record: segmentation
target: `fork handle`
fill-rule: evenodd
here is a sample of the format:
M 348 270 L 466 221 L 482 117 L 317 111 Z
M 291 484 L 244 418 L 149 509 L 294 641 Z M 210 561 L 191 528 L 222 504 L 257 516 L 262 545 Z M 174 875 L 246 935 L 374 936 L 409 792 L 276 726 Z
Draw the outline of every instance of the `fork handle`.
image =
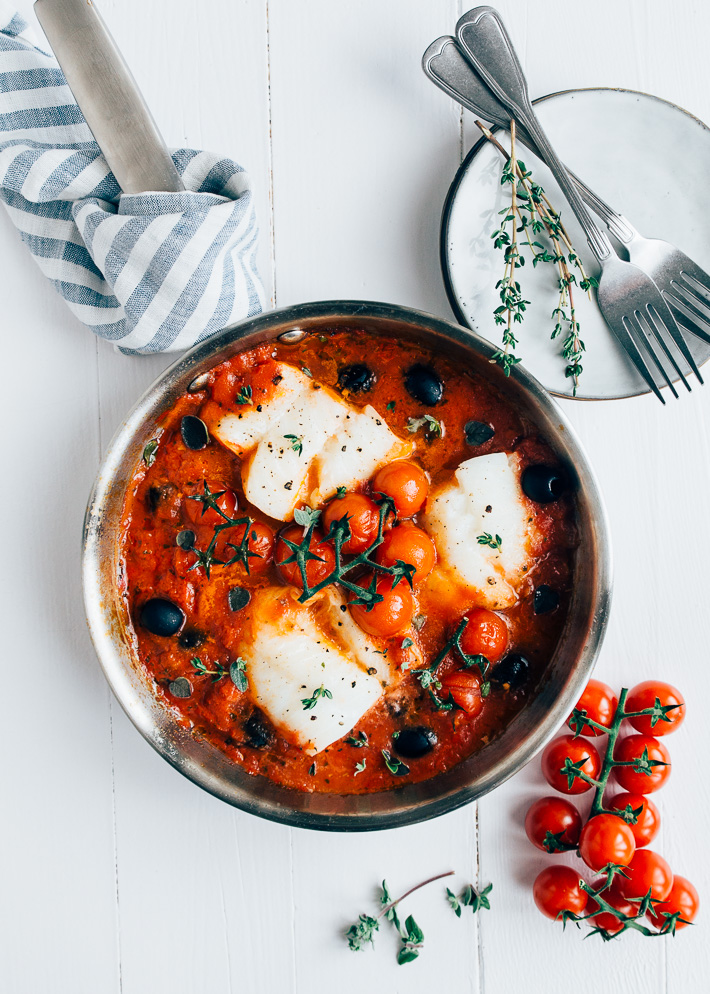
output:
M 496 10 L 488 6 L 476 7 L 460 19 L 457 25 L 457 38 L 477 71 L 495 95 L 525 128 L 551 171 L 584 231 L 591 250 L 601 264 L 613 254 L 613 248 L 607 236 L 598 227 L 587 210 L 573 182 L 549 141 L 532 107 L 525 77 L 510 39 Z

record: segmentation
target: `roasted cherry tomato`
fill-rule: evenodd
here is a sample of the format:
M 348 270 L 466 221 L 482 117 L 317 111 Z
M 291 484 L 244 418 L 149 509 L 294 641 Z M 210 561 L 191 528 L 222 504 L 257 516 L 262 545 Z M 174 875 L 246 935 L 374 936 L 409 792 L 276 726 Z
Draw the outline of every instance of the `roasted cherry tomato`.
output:
M 479 674 L 471 670 L 458 670 L 449 674 L 442 679 L 442 689 L 441 693 L 444 699 L 448 699 L 449 693 L 455 703 L 470 716 L 476 716 L 483 708 L 483 699 L 481 693 L 481 682 Z
M 483 655 L 492 663 L 497 662 L 504 654 L 507 648 L 509 638 L 507 625 L 501 617 L 492 611 L 482 608 L 476 608 L 468 614 L 468 621 L 461 638 L 461 646 L 464 652 L 470 655 Z
M 568 774 L 562 773 L 567 758 L 582 772 L 594 779 L 598 776 L 601 766 L 600 756 L 594 745 L 571 735 L 564 735 L 553 740 L 545 749 L 542 755 L 542 771 L 548 783 L 558 791 L 568 794 L 580 794 L 590 789 L 592 785 L 577 776 L 569 782 Z
M 275 561 L 281 575 L 285 581 L 299 587 L 303 586 L 300 570 L 296 562 L 284 562 L 295 554 L 283 539 L 287 539 L 295 544 L 300 544 L 304 537 L 304 528 L 296 525 L 287 527 L 280 535 L 276 546 Z M 309 548 L 310 552 L 320 558 L 307 561 L 306 574 L 309 586 L 314 586 L 328 576 L 333 570 L 335 563 L 335 557 L 332 544 L 323 542 L 323 535 L 318 531 L 314 529 Z
M 538 848 L 545 852 L 552 853 L 564 851 L 577 846 L 582 828 L 582 820 L 578 810 L 571 802 L 561 797 L 549 796 L 540 799 L 533 804 L 528 811 L 525 820 L 525 831 L 530 841 Z
M 420 582 L 429 574 L 436 561 L 436 550 L 433 542 L 426 532 L 410 522 L 405 522 L 391 529 L 385 536 L 383 543 L 378 549 L 376 555 L 377 562 L 383 565 L 394 566 L 398 560 L 414 566 L 413 582 Z
M 637 849 L 647 845 L 656 837 L 660 827 L 660 814 L 655 804 L 648 798 L 640 794 L 622 793 L 612 798 L 608 805 L 612 809 L 622 812 L 630 808 L 632 812 L 638 811 L 636 823 L 626 822 L 633 833 Z
M 389 576 L 382 574 L 377 577 L 376 592 L 384 597 L 368 611 L 365 605 L 350 603 L 350 612 L 357 624 L 366 632 L 374 636 L 391 637 L 402 631 L 410 625 L 414 611 L 414 603 L 410 587 L 406 579 L 402 579 L 393 587 L 393 581 Z M 358 579 L 358 585 L 368 587 L 371 581 L 371 574 Z
M 641 763 L 645 752 L 649 761 L 666 764 L 648 767 L 646 772 L 640 772 L 631 765 L 613 767 L 613 774 L 619 784 L 626 790 L 633 793 L 650 794 L 659 789 L 669 777 L 671 768 L 670 757 L 667 748 L 654 737 L 640 734 L 634 734 L 619 741 L 615 747 L 614 760 L 630 763 L 637 758 Z
M 579 874 L 569 867 L 564 865 L 554 865 L 543 870 L 536 878 L 533 887 L 533 895 L 536 906 L 547 917 L 554 920 L 564 909 L 577 914 L 581 914 L 586 908 L 588 896 L 579 883 L 580 879 Z
M 629 864 L 635 852 L 635 840 L 630 827 L 617 815 L 601 813 L 591 818 L 583 827 L 579 842 L 579 855 L 592 870 L 601 871 L 607 864 L 612 863 L 625 866 Z
M 637 850 L 624 871 L 625 877 L 617 876 L 619 890 L 625 897 L 631 900 L 640 900 L 645 897 L 650 887 L 652 899 L 664 901 L 669 897 L 673 882 L 673 873 L 667 861 L 657 853 L 649 849 L 643 848 Z
M 625 709 L 628 713 L 653 708 L 657 699 L 662 706 L 676 705 L 672 710 L 666 712 L 665 718 L 660 718 L 653 723 L 653 716 L 640 716 L 628 719 L 630 723 L 637 732 L 657 737 L 669 734 L 677 729 L 682 723 L 685 717 L 685 701 L 681 693 L 670 684 L 654 681 L 645 681 L 634 687 L 629 693 L 626 702 Z
M 618 698 L 607 684 L 595 679 L 590 679 L 576 706 L 576 711 L 585 711 L 588 718 L 608 727 L 613 719 L 618 703 Z M 600 730 L 586 723 L 578 734 L 595 737 L 605 734 Z
M 370 547 L 377 536 L 379 521 L 379 508 L 370 498 L 363 494 L 352 492 L 345 494 L 344 498 L 332 500 L 327 506 L 323 515 L 324 529 L 326 535 L 333 522 L 347 516 L 351 533 L 351 537 L 343 544 L 342 549 L 347 554 L 357 554 Z
M 201 500 L 190 499 L 195 496 L 204 496 L 203 488 L 198 488 L 194 495 L 189 495 L 185 501 L 185 506 L 189 520 L 195 524 L 205 524 L 212 527 L 225 523 L 225 518 L 217 512 L 214 508 L 206 506 Z M 225 516 L 230 518 L 234 517 L 237 501 L 234 491 L 218 483 L 209 481 L 207 485 L 211 494 L 220 495 L 215 497 L 215 502 Z
M 634 918 L 639 912 L 639 905 L 631 902 L 622 895 L 617 885 L 618 876 L 609 888 L 602 891 L 601 897 L 608 903 L 622 914 Z M 592 925 L 602 929 L 610 935 L 616 934 L 623 928 L 623 921 L 611 912 L 601 911 L 589 920 Z M 590 896 L 586 910 L 589 914 L 595 907 L 599 907 L 598 902 Z M 592 883 L 593 889 L 598 890 L 604 884 L 604 877 Z
M 425 473 L 417 464 L 407 461 L 395 461 L 383 467 L 376 473 L 372 484 L 373 492 L 383 494 L 392 498 L 396 507 L 397 515 L 401 518 L 409 518 L 422 508 L 427 497 L 429 484 Z
M 699 906 L 699 898 L 697 890 L 691 882 L 685 878 L 675 875 L 672 886 L 668 896 L 665 900 L 657 904 L 647 913 L 647 917 L 657 928 L 661 928 L 666 922 L 665 914 L 679 913 L 683 921 L 677 920 L 676 929 L 684 928 L 687 923 L 692 923 L 697 914 Z
M 247 543 L 249 569 L 249 574 L 257 574 L 265 571 L 271 563 L 274 557 L 274 550 L 275 538 L 273 530 L 263 522 L 255 521 L 249 527 L 249 537 Z M 228 561 L 234 556 L 244 537 L 246 525 L 241 525 L 225 530 L 220 535 L 215 547 L 216 554 L 222 561 Z

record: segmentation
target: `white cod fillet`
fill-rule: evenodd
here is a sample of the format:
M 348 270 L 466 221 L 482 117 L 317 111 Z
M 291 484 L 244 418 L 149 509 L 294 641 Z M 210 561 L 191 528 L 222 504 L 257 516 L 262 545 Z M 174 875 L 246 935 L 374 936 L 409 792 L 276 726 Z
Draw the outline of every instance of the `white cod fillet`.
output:
M 481 605 L 493 609 L 511 607 L 517 600 L 517 588 L 525 577 L 532 558 L 531 545 L 535 533 L 532 515 L 519 483 L 518 457 L 501 452 L 472 458 L 460 464 L 451 480 L 429 498 L 423 525 L 435 540 L 440 564 L 459 584 L 476 591 Z M 478 537 L 485 533 L 502 538 L 500 551 L 478 543 Z
M 242 458 L 242 482 L 247 499 L 266 514 L 279 520 L 289 520 L 300 502 L 320 503 L 334 494 L 339 486 L 351 487 L 367 479 L 382 465 L 394 459 L 406 457 L 412 450 L 412 443 L 400 440 L 371 406 L 360 410 L 345 402 L 336 394 L 288 364 L 280 364 L 279 369 L 282 378 L 271 398 L 257 410 L 257 405 L 243 405 L 236 412 L 223 415 L 209 430 L 225 446 Z
M 337 592 L 329 588 L 306 606 L 298 603 L 294 589 L 273 587 L 256 591 L 252 598 L 251 635 L 241 650 L 246 659 L 249 688 L 252 698 L 287 739 L 309 754 L 318 753 L 350 731 L 396 677 L 381 654 L 376 654 L 376 646 L 341 607 L 345 603 Z M 306 709 L 302 702 L 312 697 L 319 688 L 327 689 L 332 696 L 320 695 L 312 708 Z M 374 675 L 367 672 L 373 667 L 378 672 Z

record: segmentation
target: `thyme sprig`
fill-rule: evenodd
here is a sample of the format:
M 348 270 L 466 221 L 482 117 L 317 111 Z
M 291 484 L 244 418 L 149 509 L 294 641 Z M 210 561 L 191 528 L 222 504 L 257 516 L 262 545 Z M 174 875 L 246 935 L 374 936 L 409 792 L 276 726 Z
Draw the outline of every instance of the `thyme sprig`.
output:
M 216 565 L 230 566 L 241 562 L 248 575 L 250 558 L 261 558 L 258 553 L 250 551 L 248 547 L 251 526 L 254 522 L 251 517 L 232 518 L 221 509 L 217 501 L 226 491 L 211 491 L 206 480 L 203 480 L 203 493 L 190 496 L 186 499 L 200 502 L 203 506 L 202 516 L 208 508 L 213 510 L 223 519 L 219 524 L 214 526 L 212 537 L 206 549 L 203 550 L 194 545 L 194 533 L 184 530 L 178 534 L 179 546 L 195 554 L 196 560 L 189 568 L 188 572 L 202 566 L 209 580 L 211 568 Z M 215 553 L 217 542 L 222 531 L 242 525 L 246 526 L 242 538 L 238 545 L 230 542 L 226 543 L 226 548 L 234 550 L 234 554 L 229 559 L 218 559 Z
M 437 678 L 437 670 L 448 654 L 453 651 L 458 655 L 466 668 L 478 667 L 482 678 L 481 695 L 485 698 L 490 692 L 490 683 L 485 678 L 490 666 L 489 660 L 484 655 L 468 655 L 461 646 L 461 638 L 469 619 L 464 617 L 451 637 L 429 665 L 424 668 L 411 671 L 419 681 L 423 689 L 427 690 L 437 710 L 449 711 L 458 708 L 450 694 L 447 700 L 441 700 L 438 694 L 442 687 L 441 681 Z
M 320 698 L 332 700 L 333 697 L 332 692 L 321 684 L 321 686 L 315 689 L 310 697 L 301 700 L 304 710 L 312 710 L 315 706 Z
M 449 888 L 446 888 L 447 899 L 456 916 L 460 918 L 464 907 L 471 907 L 472 913 L 476 914 L 481 908 L 490 910 L 490 902 L 488 896 L 492 890 L 492 884 L 487 885 L 483 890 L 477 891 L 470 883 L 464 889 L 457 897 Z
M 551 314 L 555 322 L 551 335 L 552 340 L 562 336 L 562 354 L 566 361 L 565 375 L 573 380 L 573 396 L 577 392 L 579 377 L 583 371 L 582 361 L 585 345 L 580 336 L 580 326 L 576 313 L 573 287 L 577 285 L 589 294 L 592 288 L 598 286 L 598 279 L 588 276 L 557 211 L 553 207 L 541 186 L 532 179 L 532 174 L 516 156 L 516 129 L 514 120 L 510 124 L 511 150 L 509 154 L 482 121 L 475 121 L 480 130 L 505 158 L 500 185 L 511 185 L 511 204 L 498 213 L 502 218 L 499 227 L 492 235 L 494 247 L 504 252 L 504 274 L 496 285 L 501 302 L 494 312 L 494 323 L 504 326 L 501 348 L 493 356 L 507 376 L 521 359 L 515 352 L 518 342 L 513 330 L 514 325 L 523 321 L 526 309 L 530 302 L 523 297 L 520 284 L 515 278 L 516 270 L 524 265 L 525 259 L 520 247 L 528 249 L 534 267 L 542 263 L 555 264 L 558 272 L 558 304 Z M 545 233 L 551 245 L 546 246 L 537 239 Z
M 329 585 L 338 583 L 352 594 L 351 603 L 365 606 L 368 611 L 384 597 L 376 591 L 377 573 L 391 575 L 393 588 L 404 579 L 412 586 L 415 567 L 400 560 L 390 567 L 373 561 L 372 555 L 384 540 L 384 528 L 388 515 L 392 514 L 396 518 L 395 505 L 391 498 L 384 495 L 376 502 L 379 506 L 378 532 L 371 545 L 361 553 L 344 561 L 342 548 L 351 536 L 349 514 L 332 521 L 328 532 L 320 542 L 333 542 L 335 562 L 333 570 L 324 579 L 313 585 L 308 582 L 307 563 L 313 560 L 323 562 L 323 558 L 312 552 L 310 547 L 314 531 L 321 517 L 321 511 L 308 508 L 300 508 L 295 513 L 295 520 L 305 528 L 300 542 L 295 542 L 282 535 L 282 541 L 292 553 L 278 564 L 282 565 L 297 563 L 301 576 L 303 591 L 298 600 L 303 603 Z M 368 587 L 348 579 L 347 574 L 364 564 L 374 572 Z

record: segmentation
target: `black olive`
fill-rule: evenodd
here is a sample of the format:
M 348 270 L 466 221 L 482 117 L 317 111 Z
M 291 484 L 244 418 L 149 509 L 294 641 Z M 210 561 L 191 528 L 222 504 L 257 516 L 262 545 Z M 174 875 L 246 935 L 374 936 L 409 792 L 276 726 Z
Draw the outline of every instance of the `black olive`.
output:
M 544 504 L 552 502 L 560 498 L 567 488 L 567 479 L 561 471 L 553 467 L 538 464 L 527 467 L 522 474 L 521 483 L 522 488 L 527 497 L 537 503 Z
M 148 495 L 148 503 L 151 511 L 155 512 L 161 504 L 164 504 L 170 500 L 174 500 L 178 492 L 177 487 L 172 483 L 168 482 L 159 486 L 153 485 L 149 488 Z
M 558 592 L 549 586 L 542 583 L 534 592 L 533 606 L 535 615 L 545 614 L 552 612 L 558 607 L 560 598 Z
M 415 364 L 406 371 L 405 378 L 405 386 L 409 394 L 416 400 L 426 406 L 434 406 L 440 402 L 443 396 L 443 384 L 437 372 L 430 366 L 423 364 Z
M 140 624 L 155 635 L 166 636 L 174 635 L 180 628 L 184 622 L 185 616 L 181 609 L 168 600 L 160 598 L 153 598 L 144 604 L 140 612 Z
M 528 660 L 523 656 L 517 653 L 509 653 L 491 670 L 491 682 L 501 686 L 506 684 L 512 689 L 518 689 L 525 683 L 528 677 L 530 665 Z
M 251 595 L 247 589 L 239 587 L 233 587 L 228 594 L 228 601 L 230 610 L 234 612 L 243 608 L 249 603 Z
M 189 649 L 194 649 L 199 647 L 206 641 L 206 635 L 198 630 L 188 628 L 178 636 L 178 643 L 182 648 Z
M 437 738 L 435 734 L 430 728 L 422 726 L 404 728 L 393 736 L 394 749 L 402 756 L 413 759 L 419 758 L 430 752 L 437 743 Z
M 248 745 L 257 749 L 261 749 L 267 746 L 272 740 L 273 736 L 271 731 L 267 724 L 264 715 L 256 708 L 244 724 L 244 731 L 247 735 Z
M 207 428 L 204 422 L 200 418 L 190 415 L 182 417 L 181 424 L 181 434 L 183 441 L 187 448 L 194 450 L 199 450 L 205 447 L 209 441 L 209 436 Z
M 352 393 L 357 393 L 368 392 L 373 386 L 375 382 L 375 374 L 367 365 L 358 363 L 345 366 L 339 371 L 338 380 L 338 385 L 341 390 L 347 390 Z

